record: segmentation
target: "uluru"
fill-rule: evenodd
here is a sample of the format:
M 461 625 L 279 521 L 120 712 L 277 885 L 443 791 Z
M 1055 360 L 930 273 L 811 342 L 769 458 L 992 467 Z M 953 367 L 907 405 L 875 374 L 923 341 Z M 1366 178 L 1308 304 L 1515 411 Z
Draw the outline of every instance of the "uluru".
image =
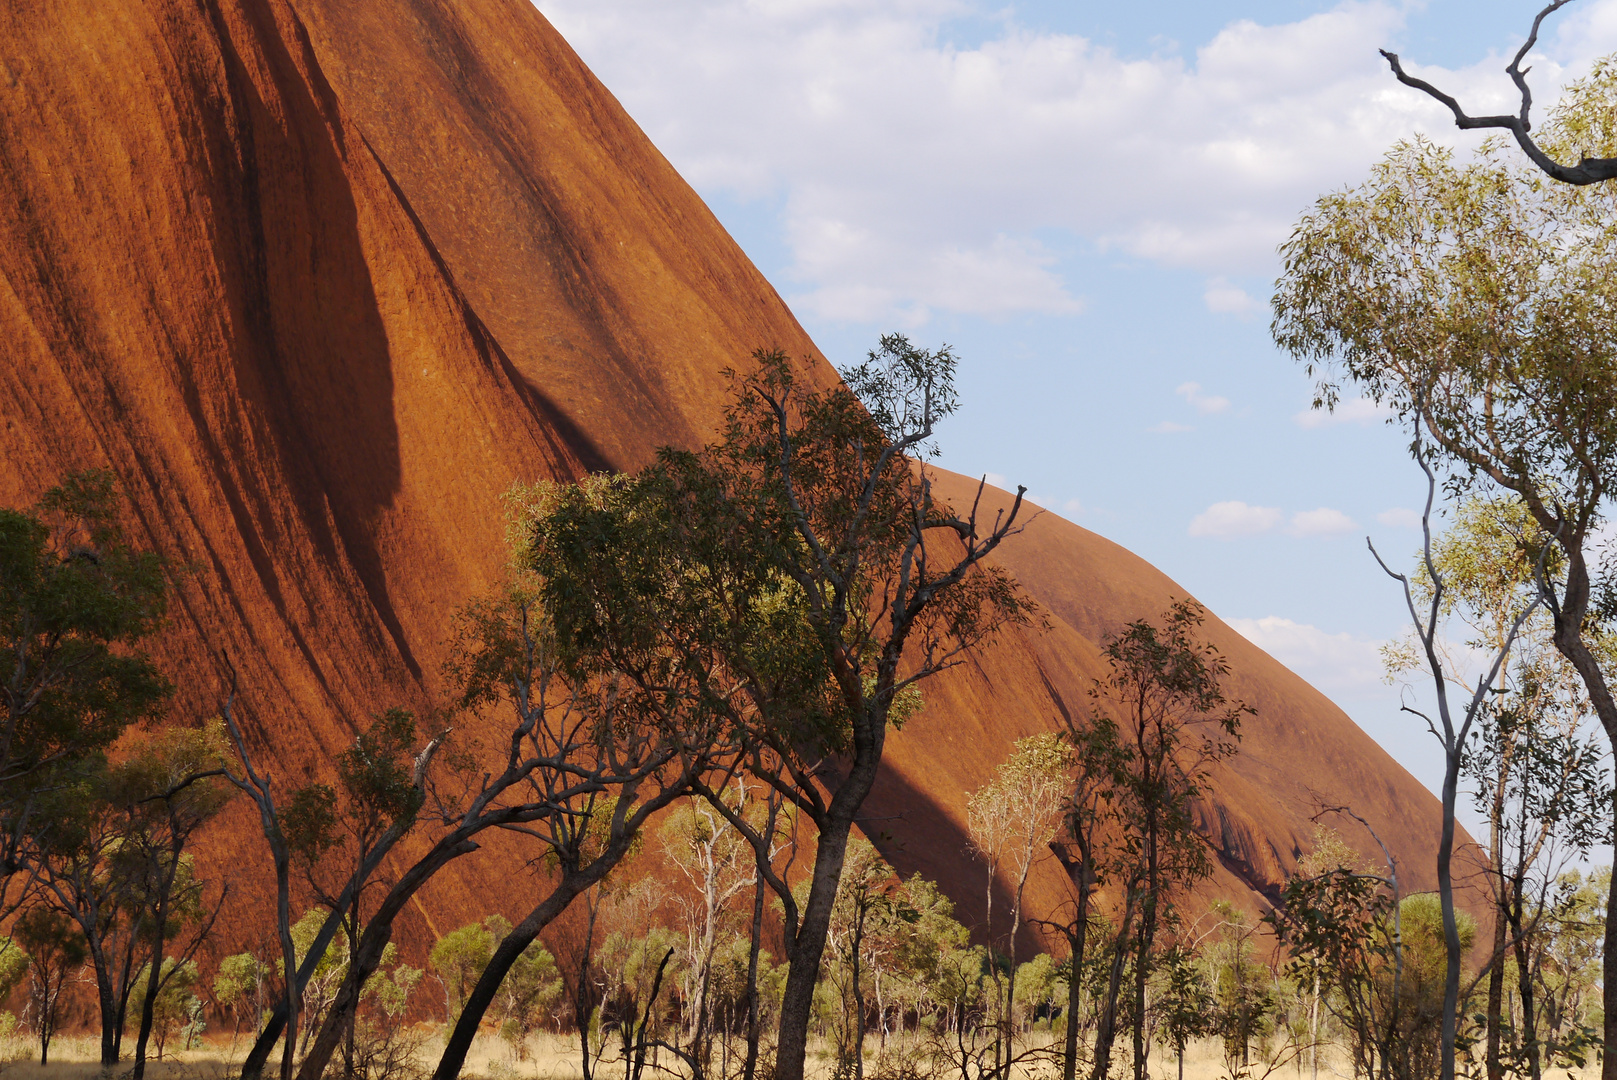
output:
M 0 505 L 27 506 L 69 472 L 106 468 L 118 479 L 131 537 L 179 568 L 168 623 L 151 648 L 177 688 L 172 717 L 189 723 L 217 711 L 233 670 L 244 732 L 263 769 L 290 780 L 323 777 L 373 715 L 397 704 L 427 715 L 439 706 L 454 612 L 501 581 L 507 558 L 501 497 L 513 484 L 643 468 L 663 445 L 695 450 L 718 434 L 733 370 L 759 349 L 783 350 L 804 387 L 831 389 L 839 374 L 718 220 L 536 8 L 522 0 L 112 0 L 82 5 L 23 0 L 0 13 Z M 966 926 L 982 921 L 981 869 L 969 861 L 965 803 L 1021 739 L 1088 713 L 1107 635 L 1133 620 L 1154 618 L 1189 591 L 1119 545 L 1044 511 L 991 556 L 1043 607 L 1049 628 L 1016 628 L 926 685 L 924 709 L 890 739 L 864 831 L 899 874 L 940 881 Z M 1409 893 L 1433 887 L 1438 801 L 1322 694 L 1211 614 L 1203 629 L 1229 663 L 1228 693 L 1251 706 L 1238 753 L 1215 765 L 1195 821 L 1217 864 L 1203 891 L 1255 914 L 1270 908 L 1309 847 L 1320 808 L 1350 804 L 1395 852 Z M 417 964 L 446 931 L 498 911 L 514 917 L 531 906 L 532 889 L 491 856 L 460 859 L 401 917 L 398 942 Z M 270 881 L 256 814 L 239 799 L 200 848 L 203 865 L 238 873 L 232 918 L 269 919 Z M 1067 901 L 1071 882 L 1054 858 L 1036 864 L 1026 898 L 1030 915 L 1051 915 Z M 958 506 L 975 498 L 976 479 L 942 473 L 937 491 Z M 1343 828 L 1369 858 L 1374 841 Z

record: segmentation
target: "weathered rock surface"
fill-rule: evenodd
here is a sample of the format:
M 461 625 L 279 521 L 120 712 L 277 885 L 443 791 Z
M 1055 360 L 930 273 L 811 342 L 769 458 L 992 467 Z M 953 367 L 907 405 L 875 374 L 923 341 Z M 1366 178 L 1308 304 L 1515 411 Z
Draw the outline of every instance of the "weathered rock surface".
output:
M 697 197 L 537 11 L 521 0 L 108 0 L 89 5 L 17 0 L 0 8 L 0 500 L 27 503 L 70 468 L 108 466 L 124 481 L 137 531 L 187 570 L 161 653 L 194 716 L 216 705 L 227 657 L 240 673 L 253 746 L 287 781 L 319 773 L 369 714 L 388 705 L 431 706 L 453 610 L 497 580 L 503 558 L 499 496 L 512 481 L 642 465 L 660 444 L 697 445 L 713 431 L 725 398 L 725 370 L 762 345 L 787 349 L 813 386 L 836 377 L 782 302 Z M 971 917 L 981 911 L 979 873 L 964 863 L 963 802 L 1021 735 L 1044 729 L 1062 711 L 1084 711 L 1103 633 L 1129 619 L 1154 615 L 1183 590 L 1124 549 L 1048 515 L 1005 549 L 1004 561 L 1053 615 L 1048 635 L 1017 634 L 927 688 L 928 708 L 891 742 L 889 777 L 871 807 L 869 831 L 901 866 L 939 878 Z M 1202 821 L 1222 863 L 1217 888 L 1255 900 L 1281 882 L 1309 835 L 1312 792 L 1354 804 L 1394 844 L 1417 887 L 1431 879 L 1437 803 L 1324 697 L 1220 623 L 1209 631 L 1234 664 L 1233 691 L 1258 708 L 1239 757 L 1220 771 Z M 509 870 L 473 856 L 422 897 L 407 943 L 491 911 L 527 906 Z M 243 911 L 260 896 L 255 820 L 239 812 L 214 855 L 238 876 Z M 1047 912 L 1061 904 L 1063 882 L 1052 861 L 1034 879 L 1031 902 Z

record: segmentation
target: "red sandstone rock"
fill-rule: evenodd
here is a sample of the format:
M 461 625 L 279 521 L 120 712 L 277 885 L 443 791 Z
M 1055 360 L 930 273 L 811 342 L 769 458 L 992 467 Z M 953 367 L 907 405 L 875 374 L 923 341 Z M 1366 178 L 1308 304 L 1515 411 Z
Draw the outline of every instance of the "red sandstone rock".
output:
M 91 5 L 15 0 L 0 13 L 0 502 L 26 503 L 71 468 L 109 466 L 124 481 L 137 530 L 188 571 L 159 654 L 185 691 L 178 710 L 194 716 L 215 705 L 226 653 L 240 672 L 253 746 L 284 782 L 319 773 L 370 713 L 393 704 L 431 706 L 452 611 L 497 580 L 502 560 L 499 495 L 512 481 L 642 465 L 660 444 L 698 445 L 713 431 L 725 399 L 724 370 L 763 345 L 787 349 L 810 385 L 829 386 L 836 376 L 776 294 L 694 194 L 537 11 L 522 0 L 105 0 Z M 870 806 L 871 832 L 902 870 L 920 869 L 945 883 L 969 921 L 980 909 L 979 870 L 964 868 L 963 801 L 1019 738 L 1086 704 L 1101 635 L 1126 620 L 1155 614 L 1184 591 L 1122 548 L 1048 515 L 1005 549 L 1003 561 L 1052 612 L 1048 635 L 1017 634 L 926 688 L 927 709 L 891 741 L 887 776 Z M 1312 791 L 1351 803 L 1384 830 L 1416 888 L 1430 885 L 1437 819 L 1436 801 L 1320 694 L 1216 620 L 1209 631 L 1234 664 L 1233 691 L 1257 707 L 1240 756 L 1220 771 L 1202 821 L 1223 862 L 1215 888 L 1254 902 L 1284 879 L 1309 831 Z M 500 908 L 511 914 L 532 902 L 488 856 L 469 858 L 422 896 L 407 944 Z M 244 911 L 263 897 L 255 819 L 239 812 L 214 840 L 215 869 L 237 874 Z M 1048 862 L 1032 882 L 1032 906 L 1051 911 L 1063 896 L 1060 875 Z

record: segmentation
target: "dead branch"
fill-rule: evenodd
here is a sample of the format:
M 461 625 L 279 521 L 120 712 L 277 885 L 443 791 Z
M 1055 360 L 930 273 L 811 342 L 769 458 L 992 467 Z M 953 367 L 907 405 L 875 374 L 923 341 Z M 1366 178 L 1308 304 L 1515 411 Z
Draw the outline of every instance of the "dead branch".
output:
M 1572 185 L 1589 185 L 1617 177 L 1617 158 L 1582 158 L 1577 166 L 1568 166 L 1556 161 L 1541 149 L 1532 137 L 1530 114 L 1533 96 L 1525 78 L 1531 68 L 1522 68 L 1521 64 L 1536 43 L 1541 26 L 1546 17 L 1568 4 L 1572 0 L 1553 0 L 1537 14 L 1525 41 L 1505 70 L 1520 92 L 1520 113 L 1473 117 L 1467 114 L 1456 99 L 1427 82 L 1406 73 L 1397 54 L 1384 50 L 1379 51 L 1387 60 L 1393 73 L 1400 82 L 1421 91 L 1447 107 L 1453 115 L 1458 128 L 1464 130 L 1494 128 L 1510 130 L 1522 150 L 1537 167 L 1554 179 Z

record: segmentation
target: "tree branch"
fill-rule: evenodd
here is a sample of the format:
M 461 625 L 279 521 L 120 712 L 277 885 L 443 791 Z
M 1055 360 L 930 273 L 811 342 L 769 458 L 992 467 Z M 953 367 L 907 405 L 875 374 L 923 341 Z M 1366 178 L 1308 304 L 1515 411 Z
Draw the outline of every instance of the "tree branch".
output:
M 1521 63 L 1535 44 L 1543 21 L 1572 0 L 1553 0 L 1536 15 L 1527 38 L 1506 69 L 1519 91 L 1521 103 L 1520 113 L 1473 117 L 1467 114 L 1456 99 L 1424 80 L 1409 75 L 1403 68 L 1398 55 L 1386 50 L 1380 50 L 1398 81 L 1428 95 L 1449 109 L 1458 128 L 1465 130 L 1495 128 L 1510 130 L 1522 150 L 1537 167 L 1552 178 L 1567 184 L 1583 186 L 1617 178 L 1617 158 L 1582 158 L 1577 166 L 1568 166 L 1557 162 L 1541 149 L 1532 137 L 1530 116 L 1532 96 L 1526 80 L 1527 69 L 1521 68 Z

